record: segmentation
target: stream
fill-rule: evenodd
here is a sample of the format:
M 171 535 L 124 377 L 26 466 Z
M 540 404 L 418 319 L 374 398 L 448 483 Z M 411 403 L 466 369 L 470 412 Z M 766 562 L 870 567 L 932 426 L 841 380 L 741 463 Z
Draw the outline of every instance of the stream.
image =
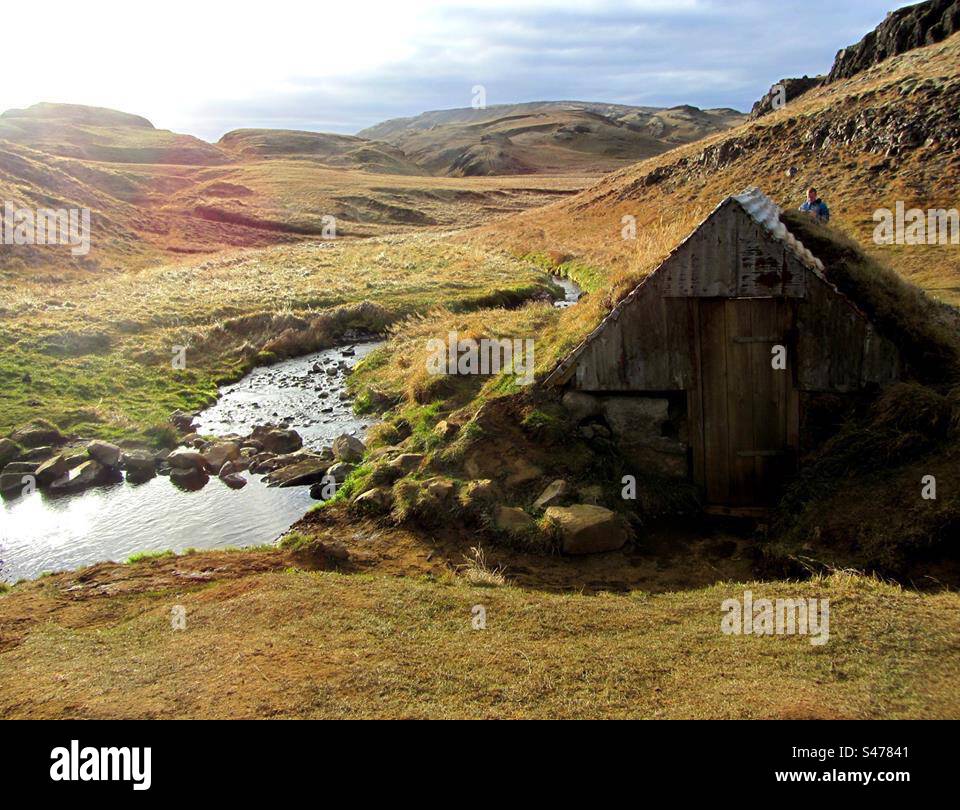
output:
M 232 547 L 270 543 L 315 504 L 308 487 L 267 487 L 260 476 L 242 472 L 249 484 L 241 490 L 232 490 L 214 477 L 198 492 L 181 491 L 162 475 L 136 486 L 125 481 L 71 495 L 52 496 L 40 491 L 0 504 L 0 579 L 9 582 L 105 560 L 123 561 L 137 552 Z M 343 356 L 343 346 L 253 370 L 237 383 L 223 387 L 219 401 L 197 418 L 202 434 L 249 433 L 257 423 L 286 422 L 301 434 L 306 448 L 317 449 L 344 432 L 361 436 L 374 420 L 352 414 L 352 400 L 339 399 L 344 388 L 345 372 L 334 375 L 310 373 L 314 365 L 329 359 L 350 368 L 383 342 L 373 341 L 353 345 L 353 356 Z
M 564 289 L 564 299 L 555 302 L 555 306 L 562 309 L 572 306 L 578 302 L 582 292 L 581 288 L 571 279 L 561 276 L 554 276 L 553 281 Z
M 260 476 L 242 472 L 249 484 L 235 491 L 213 477 L 203 489 L 195 492 L 181 491 L 162 475 L 137 486 L 126 481 L 70 495 L 52 496 L 40 490 L 26 496 L 0 502 L 0 581 L 12 582 L 107 560 L 122 561 L 138 552 L 248 546 L 271 543 L 316 503 L 306 487 L 267 487 Z M 305 448 L 318 449 L 344 432 L 362 438 L 375 419 L 356 416 L 343 390 L 348 369 L 384 342 L 373 340 L 330 349 L 253 370 L 238 382 L 221 388 L 219 401 L 197 417 L 199 434 L 248 434 L 257 423 L 285 423 L 302 435 Z M 554 304 L 559 308 L 570 307 L 578 301 L 581 289 L 571 280 L 557 276 L 554 281 L 564 289 L 565 297 Z M 337 367 L 336 372 L 317 372 L 314 367 Z

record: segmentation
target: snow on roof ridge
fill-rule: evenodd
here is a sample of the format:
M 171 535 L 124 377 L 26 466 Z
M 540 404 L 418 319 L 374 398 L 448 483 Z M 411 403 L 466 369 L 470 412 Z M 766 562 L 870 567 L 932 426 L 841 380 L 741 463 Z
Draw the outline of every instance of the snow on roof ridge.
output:
M 786 227 L 780 220 L 781 209 L 757 187 L 751 187 L 733 197 L 753 219 L 773 236 L 786 244 L 801 261 L 822 273 L 824 269 L 823 263 L 812 254 Z

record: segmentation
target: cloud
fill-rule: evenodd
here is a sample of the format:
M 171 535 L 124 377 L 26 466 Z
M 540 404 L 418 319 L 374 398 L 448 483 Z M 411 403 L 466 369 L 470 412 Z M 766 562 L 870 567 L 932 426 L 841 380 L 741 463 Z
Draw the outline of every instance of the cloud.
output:
M 26 80 L 0 88 L 0 109 L 46 100 L 98 104 L 144 114 L 160 126 L 215 139 L 232 128 L 261 126 L 353 132 L 387 118 L 414 115 L 425 110 L 469 106 L 473 85 L 484 85 L 488 104 L 541 100 L 588 100 L 657 106 L 690 105 L 746 108 L 779 78 L 827 71 L 837 50 L 859 39 L 890 11 L 890 0 L 861 0 L 853 5 L 827 0 L 738 0 L 636 0 L 632 2 L 531 2 L 435 3 L 422 0 L 387 5 L 349 4 L 305 4 L 276 0 L 268 5 L 234 2 L 229 7 L 168 0 L 160 13 L 141 4 L 102 4 L 96 14 L 73 16 L 78 23 L 11 39 L 4 63 L 31 65 Z

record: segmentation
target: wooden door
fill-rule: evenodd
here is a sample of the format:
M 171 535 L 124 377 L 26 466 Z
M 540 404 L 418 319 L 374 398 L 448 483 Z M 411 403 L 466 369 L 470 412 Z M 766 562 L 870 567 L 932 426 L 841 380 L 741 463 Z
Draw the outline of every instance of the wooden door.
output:
M 771 505 L 781 491 L 785 477 L 795 469 L 798 440 L 798 397 L 794 382 L 793 311 L 791 303 L 783 299 L 759 298 L 755 299 L 699 299 L 697 320 L 699 353 L 695 370 L 700 390 L 690 392 L 697 400 L 691 414 L 699 415 L 700 431 L 694 438 L 694 472 L 709 505 L 737 509 Z M 786 369 L 774 369 L 772 350 L 777 344 L 786 347 Z

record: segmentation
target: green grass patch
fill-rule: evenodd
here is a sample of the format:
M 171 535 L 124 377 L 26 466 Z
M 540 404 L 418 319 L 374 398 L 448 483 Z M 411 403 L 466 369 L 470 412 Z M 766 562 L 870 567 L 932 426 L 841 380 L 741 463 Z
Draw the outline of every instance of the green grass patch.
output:
M 168 558 L 177 556 L 173 550 L 168 549 L 166 550 L 149 550 L 135 553 L 126 559 L 126 564 L 134 564 L 155 559 Z
M 603 268 L 575 258 L 561 255 L 551 252 L 531 252 L 522 255 L 520 259 L 531 263 L 546 272 L 566 277 L 577 283 L 585 293 L 594 293 L 609 287 L 610 279 L 609 272 Z

